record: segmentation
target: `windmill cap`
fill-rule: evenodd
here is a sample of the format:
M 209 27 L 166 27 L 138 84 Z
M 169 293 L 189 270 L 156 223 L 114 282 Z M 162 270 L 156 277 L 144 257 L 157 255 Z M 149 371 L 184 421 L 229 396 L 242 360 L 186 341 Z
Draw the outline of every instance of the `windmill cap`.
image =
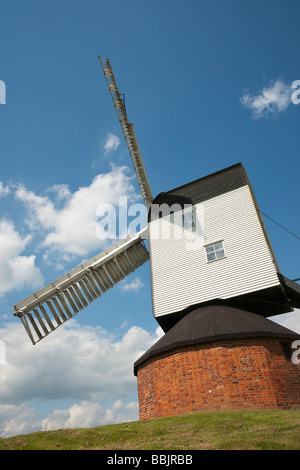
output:
M 231 339 L 266 337 L 271 337 L 286 340 L 291 340 L 300 339 L 299 334 L 259 315 L 243 310 L 228 306 L 216 305 L 212 305 L 195 309 L 180 320 L 161 338 L 134 363 L 134 373 L 136 376 L 138 367 L 151 358 L 162 353 L 185 346 Z
M 193 205 L 223 194 L 246 185 L 250 185 L 246 172 L 241 162 L 236 164 L 182 185 L 165 192 L 159 193 L 152 202 L 148 215 L 148 223 L 160 217 L 161 206 L 165 204 L 171 207 L 173 205 L 177 204 L 177 211 L 181 206 L 182 210 L 186 205 Z

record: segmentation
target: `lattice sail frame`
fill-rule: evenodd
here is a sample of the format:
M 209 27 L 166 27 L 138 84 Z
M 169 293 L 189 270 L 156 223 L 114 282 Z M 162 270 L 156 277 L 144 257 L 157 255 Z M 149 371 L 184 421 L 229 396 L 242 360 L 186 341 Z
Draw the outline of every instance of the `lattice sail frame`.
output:
M 109 59 L 103 59 L 98 57 L 112 98 L 123 133 L 132 161 L 142 196 L 145 205 L 149 208 L 153 200 L 152 194 L 146 173 L 144 165 L 139 147 L 134 129 L 133 124 L 128 122 L 127 114 L 124 103 L 119 92 Z
M 104 294 L 108 290 L 135 270 L 149 259 L 149 253 L 144 242 L 147 237 L 147 228 L 140 232 L 120 241 L 98 255 L 83 263 L 14 306 L 14 315 L 20 318 L 33 344 L 38 342 L 92 302 Z

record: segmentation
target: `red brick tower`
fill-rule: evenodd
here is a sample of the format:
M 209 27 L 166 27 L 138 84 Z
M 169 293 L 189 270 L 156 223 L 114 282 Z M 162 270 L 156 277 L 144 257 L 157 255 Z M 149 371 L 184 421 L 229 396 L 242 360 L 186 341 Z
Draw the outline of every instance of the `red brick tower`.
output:
M 299 335 L 259 315 L 227 306 L 213 305 L 193 310 L 183 318 L 172 328 L 134 364 L 134 371 L 138 381 L 140 420 L 200 411 L 217 410 L 271 409 L 286 409 L 300 406 L 300 367 L 292 362 L 292 342 L 300 337 Z

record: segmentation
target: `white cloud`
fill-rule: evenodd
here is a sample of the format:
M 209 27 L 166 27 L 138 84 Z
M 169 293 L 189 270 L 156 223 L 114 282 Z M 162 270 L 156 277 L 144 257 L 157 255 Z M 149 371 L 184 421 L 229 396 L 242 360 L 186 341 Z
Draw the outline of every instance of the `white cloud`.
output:
M 61 200 L 66 198 L 71 195 L 71 193 L 68 185 L 66 184 L 58 184 L 54 185 L 49 188 L 48 187 L 48 192 L 53 192 L 55 193 L 58 200 Z
M 132 402 L 127 404 L 122 402 L 122 400 L 116 400 L 111 407 L 105 408 L 100 404 L 95 402 L 83 401 L 79 404 L 74 404 L 68 409 L 60 410 L 56 410 L 45 419 L 41 423 L 43 430 L 54 430 L 60 428 L 77 428 L 99 426 L 107 424 L 113 424 L 130 421 L 138 420 L 139 415 L 138 410 L 138 402 Z
M 116 150 L 119 146 L 121 142 L 120 141 L 119 137 L 111 133 L 110 132 L 107 136 L 103 145 L 104 152 L 106 153 L 110 153 Z
M 245 94 L 240 100 L 243 105 L 247 108 L 251 110 L 254 118 L 266 117 L 270 115 L 274 115 L 286 110 L 291 102 L 291 98 L 292 90 L 291 86 L 284 83 L 281 79 L 277 79 L 274 83 L 269 86 L 264 88 L 256 95 Z
M 25 249 L 29 242 L 31 237 L 27 236 L 24 238 L 16 231 L 12 222 L 4 219 L 0 220 L 0 296 L 13 289 L 20 289 L 26 286 L 33 288 L 37 288 L 42 286 L 44 279 L 39 269 L 35 264 L 35 256 L 33 255 L 26 256 L 21 254 Z
M 0 437 L 7 437 L 20 434 L 27 433 L 34 431 L 41 428 L 35 426 L 39 426 L 35 418 L 34 410 L 26 405 L 22 404 L 18 405 L 0 404 Z
M 95 328 L 79 325 L 74 318 L 68 324 L 61 327 L 38 344 L 32 346 L 22 325 L 17 322 L 8 323 L 0 331 L 0 338 L 5 342 L 6 348 L 5 380 L 1 381 L 0 394 L 0 433 L 2 437 L 20 432 L 24 433 L 39 429 L 53 429 L 57 427 L 72 427 L 89 426 L 137 419 L 136 404 L 132 404 L 132 395 L 137 393 L 136 378 L 133 374 L 133 363 L 163 334 L 159 327 L 154 335 L 134 325 L 119 340 L 100 327 Z M 43 402 L 68 399 L 75 401 L 68 409 L 61 410 L 57 409 L 37 423 L 34 411 L 30 408 L 35 401 Z M 107 401 L 113 401 L 114 405 L 106 405 Z M 125 402 L 131 397 L 130 404 Z
M 116 400 L 111 406 L 105 407 L 96 402 L 84 401 L 76 403 L 65 409 L 56 409 L 45 418 L 38 420 L 34 409 L 26 404 L 14 405 L 0 405 L 0 434 L 1 438 L 22 434 L 33 432 L 39 430 L 46 431 L 60 429 L 80 428 L 89 427 L 100 426 L 108 424 L 115 424 L 123 422 L 135 421 L 139 419 L 138 401 L 125 403 L 121 400 Z
M 144 285 L 138 276 L 137 278 L 136 278 L 130 282 L 124 282 L 121 286 L 123 291 L 136 291 L 141 288 L 145 286 Z
M 2 182 L 0 180 L 0 197 L 3 196 L 5 196 L 9 194 L 10 193 L 10 189 L 9 186 L 4 186 Z
M 85 256 L 92 251 L 104 248 L 108 245 L 108 240 L 101 240 L 96 234 L 97 220 L 96 212 L 98 205 L 105 203 L 117 206 L 121 195 L 126 195 L 131 202 L 138 198 L 132 183 L 132 177 L 128 176 L 128 167 L 113 167 L 110 172 L 97 175 L 89 186 L 81 187 L 72 194 L 66 185 L 56 185 L 51 188 L 60 198 L 60 207 L 56 206 L 54 202 L 47 196 L 40 196 L 22 186 L 18 187 L 15 193 L 17 199 L 25 204 L 29 215 L 27 222 L 32 231 L 37 229 L 46 233 L 43 243 L 43 248 L 64 254 Z M 49 261 L 50 256 L 48 251 L 45 255 Z

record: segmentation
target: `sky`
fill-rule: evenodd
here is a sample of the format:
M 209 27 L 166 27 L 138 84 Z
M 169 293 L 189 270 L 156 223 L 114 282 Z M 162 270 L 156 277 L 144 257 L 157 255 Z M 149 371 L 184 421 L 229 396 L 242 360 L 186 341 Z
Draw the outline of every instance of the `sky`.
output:
M 128 119 L 133 122 L 153 196 L 239 162 L 245 166 L 260 208 L 267 216 L 264 220 L 282 274 L 291 279 L 300 278 L 299 255 L 300 220 L 299 214 L 300 82 L 300 2 L 295 0 L 251 0 L 187 0 L 0 0 L 0 351 L 0 438 L 40 430 L 103 425 L 138 419 L 137 383 L 132 363 L 163 334 L 152 314 L 149 262 L 144 265 L 44 340 L 33 347 L 19 319 L 13 317 L 13 305 L 113 243 L 96 237 L 97 207 L 103 203 L 118 205 L 120 196 L 127 196 L 130 202 L 142 202 L 129 155 L 97 56 L 110 59 L 120 92 L 125 94 Z M 300 311 L 272 318 L 300 333 Z

